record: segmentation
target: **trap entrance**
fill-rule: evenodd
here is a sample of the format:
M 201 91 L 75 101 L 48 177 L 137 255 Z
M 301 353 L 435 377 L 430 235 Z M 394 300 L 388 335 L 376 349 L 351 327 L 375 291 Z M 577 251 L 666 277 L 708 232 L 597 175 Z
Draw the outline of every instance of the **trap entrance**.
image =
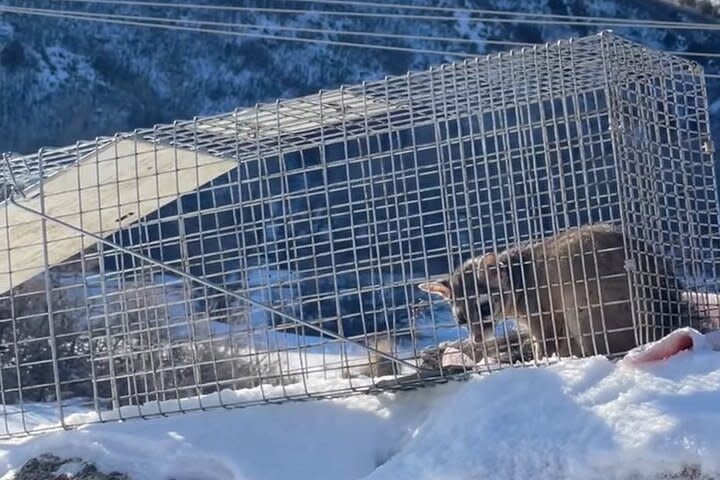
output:
M 51 151 L 6 163 L 7 178 L 19 184 L 26 169 L 41 178 L 42 185 L 3 205 L 6 225 L 26 233 L 0 246 L 12 268 L 3 272 L 5 292 L 0 299 L 0 337 L 8 349 L 0 355 L 0 376 L 7 436 L 38 430 L 30 422 L 33 405 L 53 401 L 63 426 L 224 406 L 240 406 L 350 394 L 381 388 L 418 386 L 470 373 L 508 367 L 503 359 L 474 358 L 454 369 L 427 369 L 428 352 L 441 343 L 467 340 L 468 331 L 457 324 L 449 308 L 417 288 L 417 284 L 448 273 L 471 256 L 549 237 L 581 225 L 610 222 L 630 238 L 623 246 L 635 314 L 632 330 L 642 342 L 687 322 L 686 316 L 652 317 L 640 315 L 657 307 L 648 293 L 659 279 L 641 254 L 640 241 L 652 245 L 659 255 L 651 259 L 677 271 L 679 288 L 698 295 L 717 288 L 718 211 L 702 71 L 691 62 L 605 34 L 457 63 L 230 114 L 144 129 L 95 151 L 92 144 Z M 510 324 L 497 322 L 491 340 L 497 350 L 522 350 Z M 78 408 L 91 408 L 94 417 L 71 417 Z M 108 169 L 98 169 L 93 156 L 102 158 Z M 381 360 L 372 357 L 374 349 L 386 352 Z M 76 165 L 76 151 L 88 152 Z

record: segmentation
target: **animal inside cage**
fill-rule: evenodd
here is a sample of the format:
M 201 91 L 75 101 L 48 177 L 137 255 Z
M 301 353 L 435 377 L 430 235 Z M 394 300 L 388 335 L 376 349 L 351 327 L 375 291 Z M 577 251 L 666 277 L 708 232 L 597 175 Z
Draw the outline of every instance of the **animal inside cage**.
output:
M 519 364 L 538 365 L 558 357 L 621 353 L 686 324 L 701 327 L 703 294 L 717 290 L 719 223 L 703 73 L 695 63 L 605 34 L 504 53 L 217 116 L 180 122 L 6 160 L 0 172 L 9 188 L 0 216 L 0 392 L 5 436 L 121 418 L 144 417 L 219 406 L 236 406 L 364 392 L 374 388 L 413 387 L 465 374 Z M 57 409 L 57 425 L 33 424 L 33 406 L 50 400 Z

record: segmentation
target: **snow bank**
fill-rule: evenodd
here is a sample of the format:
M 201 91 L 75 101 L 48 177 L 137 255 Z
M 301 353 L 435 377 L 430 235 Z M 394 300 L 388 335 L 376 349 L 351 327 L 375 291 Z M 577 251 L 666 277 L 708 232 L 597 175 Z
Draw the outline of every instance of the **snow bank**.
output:
M 247 409 L 217 410 L 144 421 L 140 420 L 91 426 L 77 431 L 60 432 L 1 447 L 0 464 L 3 474 L 19 468 L 25 460 L 47 451 L 63 458 L 80 457 L 94 463 L 103 471 L 119 471 L 127 473 L 135 480 L 199 480 L 260 479 L 265 480 L 298 478 L 319 479 L 341 479 L 360 478 L 369 474 L 391 455 L 409 433 L 409 427 L 420 422 L 443 389 L 417 395 L 386 395 L 355 397 L 333 400 L 267 406 Z
M 562 362 L 545 368 L 510 369 L 466 382 L 409 392 L 259 407 L 240 410 L 217 410 L 143 421 L 94 425 L 78 430 L 0 444 L 0 475 L 7 477 L 27 459 L 48 451 L 62 457 L 78 456 L 96 463 L 104 471 L 116 470 L 130 474 L 133 479 L 219 480 L 328 479 L 596 479 L 648 479 L 664 473 L 678 473 L 688 466 L 720 479 L 720 353 L 710 349 L 692 348 L 663 361 L 632 367 L 600 357 Z
M 585 479 L 608 479 L 653 478 L 662 472 L 678 472 L 688 465 L 697 465 L 708 474 L 720 475 L 720 354 L 710 351 L 681 353 L 667 361 L 640 369 L 619 366 L 599 357 L 562 363 L 546 368 L 503 371 L 469 383 L 442 402 L 416 430 L 413 438 L 400 452 L 368 478 L 406 478 Z

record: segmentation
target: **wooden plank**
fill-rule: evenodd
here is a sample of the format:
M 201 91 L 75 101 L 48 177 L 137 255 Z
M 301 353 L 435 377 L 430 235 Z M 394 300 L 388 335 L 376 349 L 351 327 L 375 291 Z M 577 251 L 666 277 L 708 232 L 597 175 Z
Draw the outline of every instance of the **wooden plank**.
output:
M 187 193 L 236 167 L 237 162 L 196 152 L 131 140 L 121 140 L 82 159 L 75 165 L 64 169 L 45 181 L 44 188 L 45 210 L 47 214 L 100 236 L 107 237 Z M 6 201 L 0 211 L 0 290 L 2 294 L 42 272 L 45 266 L 41 218 Z M 80 234 L 51 221 L 46 221 L 48 263 L 52 266 L 77 254 L 84 248 L 89 248 L 94 242 L 88 238 L 83 242 Z M 42 210 L 39 186 L 18 202 L 38 211 Z

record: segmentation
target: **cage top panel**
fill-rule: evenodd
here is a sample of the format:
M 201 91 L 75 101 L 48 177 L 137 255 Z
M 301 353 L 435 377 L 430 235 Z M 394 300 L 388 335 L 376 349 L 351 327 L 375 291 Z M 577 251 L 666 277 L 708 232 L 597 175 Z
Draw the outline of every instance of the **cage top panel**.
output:
M 265 157 L 441 122 L 479 113 L 500 112 L 526 105 L 562 99 L 607 88 L 610 65 L 641 75 L 688 75 L 697 83 L 702 73 L 700 66 L 694 62 L 627 41 L 608 31 L 587 37 L 566 40 L 444 64 L 426 70 L 321 92 L 300 98 L 263 104 L 225 114 L 197 118 L 97 139 L 91 142 L 80 142 L 70 147 L 43 150 L 32 155 L 4 159 L 0 164 L 0 179 L 5 183 L 23 189 L 114 141 L 125 138 L 154 143 L 170 148 L 177 146 L 243 161 L 252 158 Z

